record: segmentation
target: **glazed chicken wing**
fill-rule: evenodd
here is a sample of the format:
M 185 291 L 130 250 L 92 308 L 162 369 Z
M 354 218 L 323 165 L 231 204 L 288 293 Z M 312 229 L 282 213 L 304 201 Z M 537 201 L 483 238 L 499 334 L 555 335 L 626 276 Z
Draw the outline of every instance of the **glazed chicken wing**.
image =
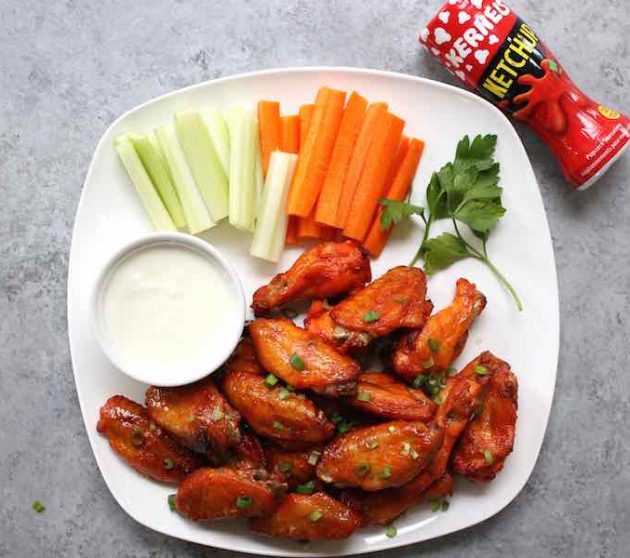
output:
M 258 375 L 262 375 L 265 373 L 257 359 L 253 344 L 250 338 L 242 338 L 234 351 L 227 364 L 227 369 L 232 370 L 236 370 Z
M 270 536 L 298 540 L 343 539 L 348 537 L 360 526 L 360 515 L 332 497 L 322 492 L 310 495 L 289 494 L 282 502 L 274 514 L 270 516 L 250 520 L 250 528 L 255 531 Z
M 442 444 L 442 429 L 434 425 L 428 425 L 418 422 L 409 422 L 395 421 L 358 429 L 337 438 L 326 446 L 316 469 L 318 478 L 339 487 L 358 487 L 366 491 L 376 491 L 405 484 L 419 474 L 433 454 Z
M 294 393 L 278 385 L 268 387 L 263 377 L 235 370 L 228 370 L 224 378 L 223 389 L 231 404 L 238 409 L 254 431 L 260 435 L 279 441 L 294 442 L 305 445 L 312 445 L 328 439 L 333 435 L 335 427 L 317 407 L 303 395 Z
M 412 389 L 387 374 L 369 372 L 359 376 L 356 395 L 346 399 L 347 403 L 353 407 L 372 415 L 393 420 L 419 421 L 426 422 L 432 418 L 436 410 L 436 404 L 420 390 Z
M 240 443 L 236 447 L 232 449 L 231 454 L 227 462 L 227 466 L 231 468 L 243 471 L 258 471 L 266 469 L 265 453 L 261 444 L 257 437 L 249 433 L 247 434 L 242 434 Z
M 191 472 L 203 466 L 202 460 L 182 446 L 150 419 L 146 410 L 140 405 L 122 396 L 118 395 L 110 398 L 100 410 L 100 419 L 97 425 L 98 432 L 106 436 L 113 450 L 129 465 L 143 475 L 157 481 L 168 483 L 179 483 Z
M 290 489 L 294 489 L 297 485 L 302 484 L 315 479 L 315 466 L 318 458 L 321 453 L 321 447 L 295 452 L 288 451 L 279 447 L 270 446 L 265 449 L 265 453 L 268 469 L 271 473 L 280 473 L 284 475 Z
M 367 346 L 372 338 L 369 334 L 357 331 L 350 331 L 335 323 L 330 314 L 332 309 L 326 306 L 323 301 L 315 300 L 311 305 L 304 322 L 305 328 L 311 335 L 320 338 L 332 345 L 339 352 L 344 353 Z
M 271 514 L 277 508 L 277 501 L 274 494 L 275 484 L 261 481 L 256 481 L 250 474 L 223 467 L 221 468 L 205 468 L 197 470 L 183 481 L 178 490 L 175 500 L 176 509 L 183 516 L 193 520 L 206 521 L 238 517 L 257 517 Z
M 457 445 L 452 460 L 453 470 L 473 481 L 491 481 L 503 467 L 505 460 L 513 448 L 517 415 L 517 380 L 507 363 L 496 359 L 495 369 L 489 382 L 489 389 L 476 417 L 468 425 Z
M 193 384 L 179 387 L 151 387 L 147 389 L 145 403 L 150 417 L 160 426 L 174 436 L 187 447 L 197 452 L 209 454 L 213 458 L 221 460 L 228 450 L 240 442 L 240 414 L 232 408 L 217 388 L 212 379 L 207 378 Z
M 288 302 L 297 300 L 320 299 L 338 296 L 358 289 L 371 280 L 371 271 L 368 255 L 353 241 L 348 240 L 341 242 L 323 242 L 307 250 L 300 256 L 289 270 L 274 277 L 269 284 L 258 289 L 254 294 L 252 307 L 256 315 L 264 315 L 271 310 Z
M 438 372 L 446 370 L 461 353 L 465 345 L 470 327 L 474 321 L 484 309 L 486 302 L 484 295 L 477 290 L 475 286 L 464 279 L 458 279 L 456 286 L 456 291 L 452 304 L 434 315 L 429 317 L 424 328 L 408 333 L 397 343 L 393 357 L 393 365 L 395 372 L 410 381 L 420 373 Z
M 373 337 L 385 336 L 399 328 L 422 328 L 432 310 L 432 304 L 426 300 L 426 276 L 420 268 L 400 266 L 390 270 L 381 277 L 359 291 L 337 304 L 331 311 L 331 317 L 336 324 L 347 330 L 366 333 Z
M 312 336 L 306 331 L 296 326 L 288 319 L 267 319 L 259 318 L 250 325 L 249 329 L 259 362 L 269 372 L 279 377 L 296 389 L 325 388 L 332 384 L 343 384 L 354 381 L 360 371 L 358 364 L 348 356 L 339 354 L 333 347 L 320 339 Z
M 388 525 L 412 507 L 422 502 L 427 502 L 444 498 L 452 494 L 454 485 L 454 478 L 447 473 L 425 488 L 423 479 L 419 477 L 400 487 L 371 493 L 366 493 L 359 490 L 345 490 L 340 497 L 341 501 L 359 513 L 362 519 L 362 527 L 373 525 Z

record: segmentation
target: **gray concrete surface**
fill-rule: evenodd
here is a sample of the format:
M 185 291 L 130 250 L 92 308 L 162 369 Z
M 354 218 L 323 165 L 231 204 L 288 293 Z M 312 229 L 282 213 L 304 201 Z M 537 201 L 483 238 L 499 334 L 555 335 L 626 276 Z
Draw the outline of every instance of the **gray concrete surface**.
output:
M 75 393 L 66 334 L 66 272 L 73 219 L 87 166 L 100 135 L 116 116 L 144 100 L 198 81 L 259 68 L 316 64 L 353 65 L 394 70 L 451 82 L 451 78 L 416 45 L 416 35 L 437 6 L 437 0 L 363 1 L 244 0 L 195 2 L 0 0 L 0 372 L 0 556 L 137 556 L 237 556 L 171 539 L 142 528 L 120 510 L 101 479 L 87 441 Z M 630 155 L 587 193 L 573 194 L 544 146 L 528 132 L 521 130 L 544 196 L 556 252 L 561 296 L 562 338 L 556 396 L 546 440 L 533 475 L 523 492 L 499 515 L 474 528 L 424 544 L 381 555 L 401 557 L 623 557 L 630 553 L 630 360 L 628 346 L 630 335 Z M 624 0 L 512 0 L 513 7 L 549 42 L 574 78 L 590 95 L 629 113 L 630 17 Z M 40 498 L 47 506 L 45 514 L 33 514 L 30 504 Z

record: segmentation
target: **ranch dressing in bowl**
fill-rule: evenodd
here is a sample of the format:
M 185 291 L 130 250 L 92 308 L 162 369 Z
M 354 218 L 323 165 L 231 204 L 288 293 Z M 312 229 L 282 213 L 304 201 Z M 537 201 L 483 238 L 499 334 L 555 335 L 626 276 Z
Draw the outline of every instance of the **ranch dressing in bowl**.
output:
M 197 238 L 179 233 L 160 233 L 150 235 L 121 250 L 107 265 L 97 287 L 95 316 L 97 335 L 104 351 L 115 365 L 134 379 L 161 386 L 186 384 L 197 380 L 216 370 L 228 357 L 236 345 L 244 325 L 245 303 L 241 285 L 235 273 L 215 249 Z

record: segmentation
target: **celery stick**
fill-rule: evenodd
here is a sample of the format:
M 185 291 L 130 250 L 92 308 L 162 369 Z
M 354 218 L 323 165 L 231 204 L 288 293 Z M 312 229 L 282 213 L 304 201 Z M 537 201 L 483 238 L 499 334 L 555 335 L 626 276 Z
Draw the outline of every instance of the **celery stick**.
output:
M 265 183 L 262 195 L 262 200 L 257 222 L 250 249 L 250 254 L 261 259 L 277 262 L 282 252 L 285 238 L 288 219 L 285 210 L 287 195 L 293 176 L 298 155 L 275 151 L 271 155 Z
M 139 134 L 129 134 L 128 137 L 136 150 L 146 170 L 176 226 L 179 228 L 185 227 L 186 223 L 182 208 L 169 172 L 162 156 L 161 152 L 157 152 L 147 136 Z
M 126 170 L 155 229 L 162 231 L 173 231 L 177 230 L 175 225 L 162 201 L 142 163 L 140 158 L 133 145 L 126 136 L 122 136 L 115 139 L 115 148 Z
M 175 115 L 175 127 L 183 150 L 193 175 L 214 222 L 217 222 L 228 215 L 228 182 L 220 161 L 204 122 L 197 111 L 188 110 Z
M 215 107 L 207 107 L 200 110 L 200 115 L 209 133 L 226 176 L 229 178 L 230 154 L 229 134 L 227 126 L 221 112 Z
M 169 169 L 180 200 L 189 230 L 193 234 L 197 234 L 215 225 L 212 219 L 186 161 L 185 155 L 179 142 L 174 124 L 169 124 L 156 129 L 156 135 Z
M 250 108 L 240 107 L 231 107 L 227 113 L 227 121 L 230 138 L 230 173 L 229 196 L 229 222 L 238 229 L 253 231 L 256 217 L 256 191 L 255 168 L 256 137 L 258 130 L 254 113 Z
M 255 127 L 254 168 L 255 187 L 256 195 L 256 216 L 258 216 L 262 201 L 262 195 L 264 184 L 262 161 L 262 154 L 260 142 L 259 122 L 257 118 L 255 120 Z

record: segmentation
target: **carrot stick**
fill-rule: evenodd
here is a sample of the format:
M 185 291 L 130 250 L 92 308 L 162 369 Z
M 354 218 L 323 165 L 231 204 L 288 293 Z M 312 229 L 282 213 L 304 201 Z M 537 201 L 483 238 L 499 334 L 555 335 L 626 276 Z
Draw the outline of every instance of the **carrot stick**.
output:
M 379 128 L 371 144 L 355 194 L 344 230 L 345 236 L 362 242 L 369 231 L 379 200 L 386 192 L 387 186 L 385 182 L 391 165 L 395 157 L 405 123 L 402 119 L 388 112 L 384 126 L 379 124 Z
M 322 234 L 322 225 L 316 222 L 313 215 L 303 218 L 298 218 L 298 230 L 297 235 L 300 240 L 307 239 L 319 239 Z
M 345 177 L 338 205 L 336 219 L 336 226 L 342 228 L 345 226 L 350 210 L 352 202 L 371 143 L 379 123 L 385 121 L 388 105 L 385 103 L 373 103 L 368 108 L 353 150 Z
M 396 171 L 385 198 L 397 201 L 402 201 L 406 199 L 409 193 L 424 147 L 424 141 L 414 138 L 408 144 L 404 158 Z M 372 257 L 378 257 L 382 251 L 390 236 L 392 231 L 392 225 L 386 230 L 382 229 L 380 220 L 383 209 L 382 205 L 376 214 L 369 233 L 363 245 L 364 247 Z
M 270 157 L 272 152 L 280 148 L 281 134 L 280 106 L 278 102 L 262 100 L 258 104 L 258 112 L 261 152 L 262 152 L 263 172 L 266 175 Z
M 316 204 L 331 157 L 343 112 L 343 108 L 345 101 L 345 92 L 323 87 L 318 93 L 311 121 L 308 130 L 305 145 L 299 157 L 288 201 L 288 214 L 303 217 L 308 216 Z
M 299 110 L 300 126 L 300 150 L 305 145 L 308 129 L 312 116 L 314 108 L 314 104 L 307 104 L 301 106 Z
M 402 165 L 407 154 L 410 142 L 410 138 L 404 135 L 403 135 L 398 145 L 394 158 L 390 167 L 385 181 L 386 187 L 386 192 L 388 192 L 399 170 Z
M 281 151 L 295 154 L 299 153 L 300 131 L 300 117 L 297 115 L 292 115 L 290 116 L 285 116 L 281 118 L 281 138 L 280 147 Z
M 353 92 L 344 111 L 330 163 L 317 204 L 315 214 L 315 220 L 319 222 L 333 227 L 337 225 L 337 209 L 343 189 L 343 185 L 354 146 L 360 131 L 367 107 L 367 100 L 357 93 Z
M 291 216 L 289 216 L 288 224 L 285 239 L 285 245 L 298 245 L 298 234 L 299 218 Z

